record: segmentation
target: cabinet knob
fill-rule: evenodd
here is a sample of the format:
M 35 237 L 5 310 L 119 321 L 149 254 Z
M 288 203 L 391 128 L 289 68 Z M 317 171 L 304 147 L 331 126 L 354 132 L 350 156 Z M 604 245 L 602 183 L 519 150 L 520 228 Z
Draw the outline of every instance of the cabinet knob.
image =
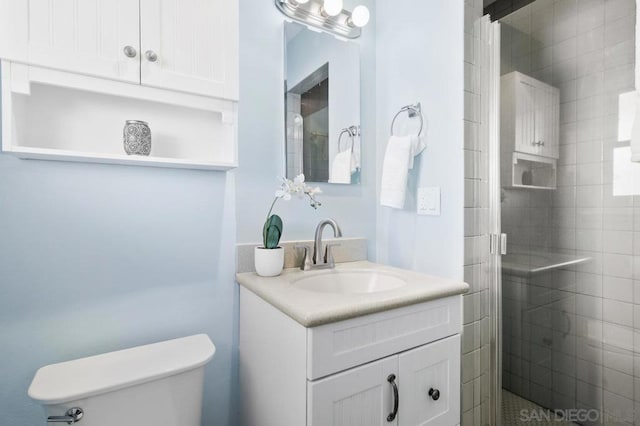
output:
M 430 388 L 428 392 L 429 396 L 435 401 L 437 401 L 440 397 L 440 392 L 438 389 Z
M 132 58 L 136 57 L 137 53 L 136 49 L 132 46 L 128 45 L 124 47 L 123 51 L 126 57 Z
M 156 62 L 158 58 L 158 56 L 155 52 L 151 50 L 147 50 L 145 53 L 145 55 L 146 59 L 150 62 Z

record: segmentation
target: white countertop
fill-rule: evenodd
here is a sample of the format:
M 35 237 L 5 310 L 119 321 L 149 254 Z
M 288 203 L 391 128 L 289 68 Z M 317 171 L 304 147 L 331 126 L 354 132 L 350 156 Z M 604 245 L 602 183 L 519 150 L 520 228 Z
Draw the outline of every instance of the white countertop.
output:
M 469 287 L 466 283 L 365 261 L 339 263 L 334 270 L 321 270 L 303 271 L 298 268 L 285 269 L 281 275 L 276 277 L 261 277 L 254 273 L 240 273 L 236 275 L 238 283 L 254 293 L 305 327 L 312 327 L 431 300 L 465 293 Z M 323 293 L 296 288 L 293 282 L 301 278 L 319 274 L 338 273 L 345 270 L 367 270 L 378 271 L 396 276 L 407 282 L 403 287 L 372 293 L 349 294 Z

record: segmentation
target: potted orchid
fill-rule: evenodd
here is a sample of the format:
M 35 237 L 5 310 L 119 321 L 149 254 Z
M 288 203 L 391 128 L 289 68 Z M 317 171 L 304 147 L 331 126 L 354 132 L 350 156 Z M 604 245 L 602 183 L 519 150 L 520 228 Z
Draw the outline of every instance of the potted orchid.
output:
M 263 228 L 263 245 L 255 248 L 255 268 L 258 275 L 267 277 L 279 275 L 282 271 L 284 264 L 284 249 L 278 245 L 283 231 L 283 220 L 276 214 L 271 214 L 278 200 L 282 199 L 288 201 L 295 195 L 301 198 L 307 197 L 310 202 L 310 206 L 316 209 L 322 204 L 316 200 L 316 195 L 322 192 L 319 187 L 312 187 L 306 184 L 304 174 L 300 174 L 292 180 L 283 178 L 281 186 L 275 193 L 275 197 L 268 212 Z

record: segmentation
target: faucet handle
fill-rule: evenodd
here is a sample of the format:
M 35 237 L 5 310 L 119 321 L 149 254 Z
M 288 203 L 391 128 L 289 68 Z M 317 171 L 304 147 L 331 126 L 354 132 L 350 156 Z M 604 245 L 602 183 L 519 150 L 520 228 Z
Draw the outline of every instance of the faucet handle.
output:
M 311 253 L 312 249 L 310 245 L 304 244 L 295 244 L 294 247 L 296 249 L 304 249 L 304 256 L 303 261 L 300 268 L 302 270 L 308 270 L 312 268 L 312 264 L 313 264 L 311 257 Z
M 332 249 L 332 247 L 339 246 L 341 246 L 341 243 L 327 243 L 326 246 L 325 250 L 324 259 L 325 263 L 331 265 L 328 267 L 334 267 L 335 263 L 333 256 Z

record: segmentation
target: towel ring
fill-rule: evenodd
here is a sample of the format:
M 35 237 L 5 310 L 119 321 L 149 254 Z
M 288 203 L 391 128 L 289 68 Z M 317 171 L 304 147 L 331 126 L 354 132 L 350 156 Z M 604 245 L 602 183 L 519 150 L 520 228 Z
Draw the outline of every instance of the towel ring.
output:
M 394 135 L 394 126 L 396 120 L 400 114 L 406 111 L 408 114 L 409 118 L 413 118 L 418 116 L 420 120 L 420 127 L 418 132 L 418 136 L 422 134 L 423 129 L 424 125 L 424 121 L 423 116 L 421 110 L 421 103 L 419 102 L 416 104 L 403 106 L 395 115 L 392 120 L 390 131 L 392 136 Z
M 354 150 L 354 138 L 359 135 L 359 126 L 352 125 L 350 127 L 342 129 L 342 130 L 339 136 L 338 143 L 338 152 L 342 152 L 341 147 L 341 142 L 342 138 L 345 133 L 348 134 L 351 139 L 351 152 L 355 151 Z

